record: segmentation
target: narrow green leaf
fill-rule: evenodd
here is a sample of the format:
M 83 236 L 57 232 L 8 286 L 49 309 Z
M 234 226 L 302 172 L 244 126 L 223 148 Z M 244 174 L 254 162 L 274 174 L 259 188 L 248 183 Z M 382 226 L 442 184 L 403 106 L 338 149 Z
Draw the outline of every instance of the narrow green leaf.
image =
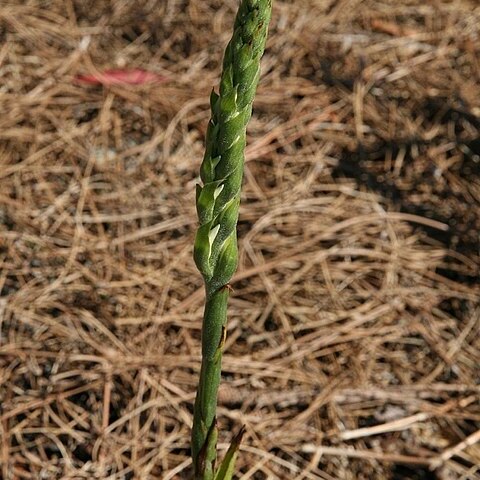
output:
M 214 480 L 232 480 L 234 472 L 235 464 L 238 453 L 243 436 L 245 432 L 245 427 L 243 426 L 238 434 L 234 438 L 219 468 L 215 474 Z

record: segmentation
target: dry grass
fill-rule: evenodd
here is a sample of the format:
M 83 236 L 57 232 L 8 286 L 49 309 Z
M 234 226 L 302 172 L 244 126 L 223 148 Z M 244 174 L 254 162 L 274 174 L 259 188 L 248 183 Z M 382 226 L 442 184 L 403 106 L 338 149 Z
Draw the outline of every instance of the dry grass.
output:
M 479 262 L 480 197 L 479 144 L 480 114 L 480 9 L 476 1 L 277 0 L 250 137 L 240 226 L 241 264 L 234 284 L 219 410 L 222 449 L 242 423 L 247 429 L 239 464 L 242 479 L 417 479 L 462 480 L 480 478 L 480 355 Z M 199 363 L 203 284 L 190 256 L 195 227 L 194 190 L 208 115 L 208 93 L 218 80 L 222 52 L 228 38 L 236 2 L 215 0 L 112 1 L 19 0 L 0 5 L 0 289 L 1 364 L 0 461 L 3 479 L 186 479 L 189 475 L 189 433 Z M 170 78 L 160 85 L 103 89 L 74 84 L 76 74 L 122 66 L 146 68 Z

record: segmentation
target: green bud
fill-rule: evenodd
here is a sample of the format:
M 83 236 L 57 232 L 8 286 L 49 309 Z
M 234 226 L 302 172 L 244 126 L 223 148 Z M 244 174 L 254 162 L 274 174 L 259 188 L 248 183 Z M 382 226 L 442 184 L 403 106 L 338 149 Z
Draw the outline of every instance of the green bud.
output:
M 208 283 L 208 290 L 212 292 L 227 285 L 236 270 L 238 262 L 238 252 L 236 235 L 231 235 L 224 243 L 220 252 L 213 270 L 213 274 L 211 279 Z
M 198 269 L 202 274 L 206 280 L 210 278 L 213 274 L 213 270 L 210 266 L 210 262 L 209 261 L 211 252 L 211 248 L 209 240 L 209 236 L 211 224 L 211 222 L 198 227 L 194 245 L 194 260 Z

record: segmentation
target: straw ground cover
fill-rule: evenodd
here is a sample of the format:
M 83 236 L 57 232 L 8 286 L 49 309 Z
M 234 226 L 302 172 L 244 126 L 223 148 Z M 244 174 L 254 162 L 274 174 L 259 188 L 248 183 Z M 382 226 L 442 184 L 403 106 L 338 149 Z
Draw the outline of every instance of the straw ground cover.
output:
M 240 268 L 234 279 L 223 383 L 219 393 L 220 448 L 226 449 L 233 432 L 245 423 L 246 432 L 237 467 L 244 479 L 476 479 L 480 462 L 478 241 L 480 192 L 479 169 L 479 9 L 474 2 L 276 1 L 249 140 L 240 222 Z M 236 1 L 52 2 L 48 11 L 41 2 L 4 2 L 0 7 L 0 273 L 1 363 L 0 462 L 5 479 L 182 479 L 190 476 L 189 439 L 199 362 L 203 288 L 191 257 L 196 221 L 194 192 L 209 114 L 208 93 L 218 82 L 221 58 L 236 7 Z M 75 84 L 77 74 L 125 66 L 152 70 L 168 79 L 159 85 L 105 88 Z

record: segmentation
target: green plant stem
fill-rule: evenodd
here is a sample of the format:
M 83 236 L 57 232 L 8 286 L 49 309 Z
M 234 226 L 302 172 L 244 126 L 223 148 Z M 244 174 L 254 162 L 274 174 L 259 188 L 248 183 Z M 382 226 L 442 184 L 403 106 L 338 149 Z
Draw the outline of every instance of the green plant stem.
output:
M 206 149 L 200 172 L 203 185 L 197 185 L 197 211 L 200 223 L 195 240 L 194 255 L 195 262 L 204 279 L 206 290 L 206 303 L 202 331 L 202 364 L 195 406 L 192 433 L 192 456 L 196 480 L 229 480 L 233 474 L 233 464 L 241 437 L 237 436 L 233 446 L 221 467 L 215 471 L 217 435 L 216 416 L 217 395 L 221 374 L 221 359 L 226 333 L 227 305 L 230 287 L 229 283 L 237 267 L 238 252 L 236 227 L 238 219 L 246 137 L 246 127 L 251 115 L 253 101 L 260 74 L 260 60 L 264 51 L 273 0 L 242 0 L 236 16 L 233 35 L 225 51 L 219 95 L 212 91 L 210 102 L 212 116 L 207 130 Z
M 216 455 L 215 448 L 217 432 L 215 422 L 218 389 L 220 382 L 222 353 L 227 317 L 227 305 L 229 293 L 228 288 L 223 288 L 211 295 L 206 302 L 202 330 L 202 363 L 198 388 L 194 410 L 194 420 L 192 432 L 192 454 L 197 478 L 202 480 L 212 478 Z

